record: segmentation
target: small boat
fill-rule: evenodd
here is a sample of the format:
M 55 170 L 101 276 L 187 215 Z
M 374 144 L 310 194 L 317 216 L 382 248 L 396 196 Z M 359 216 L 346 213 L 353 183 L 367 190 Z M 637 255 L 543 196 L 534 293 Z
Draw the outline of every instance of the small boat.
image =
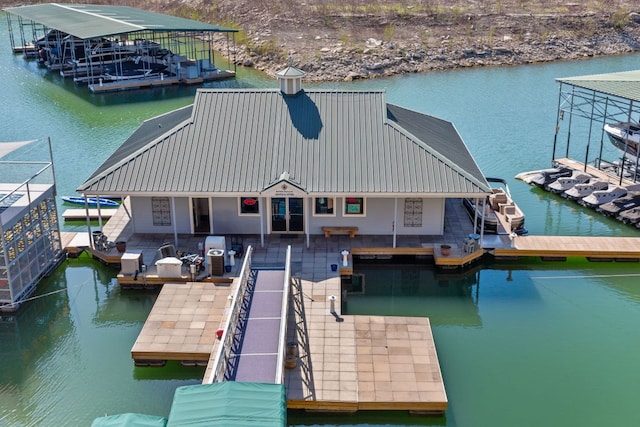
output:
M 561 177 L 569 177 L 573 174 L 574 170 L 567 167 L 561 167 L 557 168 L 552 168 L 528 172 L 526 172 L 516 175 L 516 178 L 521 180 L 529 184 L 544 187 Z
M 627 224 L 638 224 L 640 221 L 640 207 L 636 207 L 620 212 L 616 219 L 623 222 Z
M 617 148 L 626 158 L 635 163 L 640 155 L 640 124 L 631 122 L 621 122 L 617 123 L 605 124 L 604 130 L 613 146 Z
M 119 207 L 119 204 L 115 201 L 110 199 L 104 198 L 100 198 L 92 197 L 86 198 L 78 196 L 63 196 L 62 200 L 67 203 L 72 204 L 85 206 L 85 199 L 86 203 L 89 207 L 98 207 L 98 205 L 102 208 L 110 208 Z
M 626 188 L 616 185 L 611 185 L 606 188 L 608 189 L 601 190 L 597 190 L 593 192 L 589 195 L 581 199 L 578 203 L 582 205 L 587 207 L 596 208 L 601 205 L 612 201 L 621 197 L 624 197 L 628 192 Z
M 488 233 L 494 233 L 499 234 L 503 228 L 505 233 L 515 233 L 519 235 L 527 234 L 527 230 L 524 226 L 525 218 L 524 214 L 511 198 L 508 186 L 505 180 L 498 178 L 487 178 L 488 183 L 500 184 L 492 188 L 492 194 L 483 200 L 479 200 L 477 206 L 474 200 L 470 198 L 463 198 L 463 204 L 472 222 L 477 219 L 476 231 L 479 231 L 484 219 L 484 231 Z
M 640 192 L 633 191 L 635 192 L 629 192 L 626 196 L 619 198 L 607 203 L 600 205 L 596 210 L 601 213 L 607 216 L 617 216 L 623 212 L 635 208 L 640 207 Z
M 587 183 L 581 184 L 577 184 L 572 187 L 561 194 L 562 197 L 572 200 L 577 201 L 581 200 L 583 198 L 588 196 L 595 191 L 607 189 L 609 185 L 608 182 L 599 180 L 592 180 Z
M 558 194 L 562 193 L 571 188 L 577 184 L 583 184 L 589 182 L 592 177 L 588 174 L 578 171 L 574 171 L 571 176 L 567 177 L 561 177 L 545 186 L 548 191 Z

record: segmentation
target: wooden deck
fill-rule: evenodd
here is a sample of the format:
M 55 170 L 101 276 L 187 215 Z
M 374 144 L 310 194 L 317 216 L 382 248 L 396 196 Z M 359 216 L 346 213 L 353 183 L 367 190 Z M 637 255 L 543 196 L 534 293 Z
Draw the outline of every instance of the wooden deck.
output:
M 117 209 L 111 209 L 107 208 L 98 210 L 99 209 L 91 209 L 87 210 L 80 208 L 72 208 L 70 209 L 66 209 L 62 214 L 63 219 L 66 221 L 86 221 L 88 215 L 90 220 L 96 220 L 100 218 L 107 220 L 111 218 L 114 214 Z
M 394 248 L 382 247 L 371 247 L 353 248 L 351 252 L 354 256 L 384 259 L 393 256 L 426 256 L 433 257 L 435 265 L 441 266 L 449 268 L 454 267 L 463 267 L 477 260 L 484 255 L 485 251 L 481 249 L 476 250 L 470 253 L 465 252 L 459 245 L 452 243 L 448 243 L 451 248 L 451 253 L 445 256 L 439 249 L 440 244 L 424 244 L 420 247 L 398 247 Z
M 640 260 L 640 238 L 624 237 L 571 236 L 518 236 L 513 239 L 511 247 L 495 248 L 492 252 L 495 257 L 517 257 L 538 256 L 544 259 L 575 257 L 584 257 L 591 260 L 622 260 L 627 261 Z

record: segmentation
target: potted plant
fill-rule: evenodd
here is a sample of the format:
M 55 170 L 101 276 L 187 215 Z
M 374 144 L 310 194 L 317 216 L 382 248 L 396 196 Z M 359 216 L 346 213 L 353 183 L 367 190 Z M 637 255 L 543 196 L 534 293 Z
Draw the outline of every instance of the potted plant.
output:
M 120 253 L 124 253 L 126 250 L 126 242 L 124 241 L 118 241 L 114 244 L 116 245 L 116 250 Z
M 442 244 L 440 247 L 442 256 L 449 256 L 451 252 L 451 246 L 447 244 Z

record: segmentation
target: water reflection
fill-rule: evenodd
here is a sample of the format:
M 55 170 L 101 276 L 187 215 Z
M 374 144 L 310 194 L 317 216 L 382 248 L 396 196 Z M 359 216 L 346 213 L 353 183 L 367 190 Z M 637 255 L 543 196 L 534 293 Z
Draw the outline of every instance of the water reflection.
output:
M 535 287 L 531 286 L 526 271 L 538 264 L 529 267 L 517 262 L 504 262 L 500 263 L 488 261 L 463 270 L 442 270 L 432 265 L 382 264 L 357 264 L 354 268 L 353 280 L 344 280 L 342 289 L 343 303 L 342 309 L 345 314 L 415 316 L 429 316 L 432 326 L 450 326 L 481 327 L 482 323 L 479 307 L 481 295 L 508 301 L 525 301 L 540 304 L 540 297 Z M 483 286 L 487 287 L 481 294 Z

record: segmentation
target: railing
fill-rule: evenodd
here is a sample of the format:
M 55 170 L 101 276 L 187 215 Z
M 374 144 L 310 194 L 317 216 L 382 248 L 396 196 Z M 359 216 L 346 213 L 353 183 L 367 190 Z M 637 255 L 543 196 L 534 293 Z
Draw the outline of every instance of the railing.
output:
M 278 353 L 276 365 L 277 372 L 276 373 L 275 384 L 281 384 L 284 382 L 284 362 L 286 355 L 287 347 L 286 343 L 287 325 L 287 319 L 289 304 L 288 305 L 291 279 L 291 246 L 289 245 L 287 249 L 285 263 L 285 270 L 283 288 L 281 316 Z
M 224 381 L 227 366 L 233 350 L 233 344 L 235 333 L 235 327 L 238 323 L 242 308 L 242 304 L 248 283 L 252 272 L 251 262 L 253 248 L 250 245 L 247 249 L 238 282 L 238 285 L 234 293 L 231 297 L 232 301 L 226 323 L 223 328 L 223 333 L 220 339 L 220 343 L 212 367 L 208 383 L 219 382 Z

